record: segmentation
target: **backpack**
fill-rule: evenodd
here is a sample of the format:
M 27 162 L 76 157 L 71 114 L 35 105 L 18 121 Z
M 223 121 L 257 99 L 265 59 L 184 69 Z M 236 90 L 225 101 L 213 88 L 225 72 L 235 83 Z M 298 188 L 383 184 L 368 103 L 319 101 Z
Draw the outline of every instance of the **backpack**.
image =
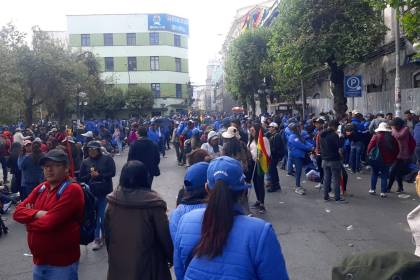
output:
M 89 186 L 84 183 L 79 183 L 82 189 L 84 194 L 84 204 L 83 217 L 82 221 L 80 225 L 80 245 L 87 245 L 95 240 L 95 232 L 97 221 L 96 199 L 90 190 Z M 64 191 L 70 183 L 74 183 L 70 180 L 68 180 L 62 184 L 56 194 L 58 200 Z M 38 194 L 43 192 L 46 188 L 44 184 L 38 191 Z

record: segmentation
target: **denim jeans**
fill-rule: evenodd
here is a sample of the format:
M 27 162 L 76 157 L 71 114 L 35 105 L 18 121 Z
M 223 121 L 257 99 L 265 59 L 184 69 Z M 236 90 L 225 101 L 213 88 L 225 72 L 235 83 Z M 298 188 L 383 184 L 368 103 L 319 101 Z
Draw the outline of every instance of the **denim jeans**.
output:
M 122 151 L 122 142 L 119 138 L 116 142 L 117 143 L 118 153 L 121 153 Z
M 301 186 L 301 177 L 303 166 L 303 158 L 293 158 L 289 157 L 289 158 L 295 166 L 295 173 L 296 187 L 300 188 Z
M 350 162 L 350 152 L 351 148 L 350 145 L 346 145 L 346 143 L 343 147 L 344 158 L 343 163 L 344 164 L 349 164 Z
M 278 173 L 277 166 L 280 160 L 279 158 L 272 158 L 270 162 L 269 169 L 270 181 L 273 189 L 274 188 L 279 188 L 280 186 L 279 176 Z
M 97 223 L 95 231 L 95 239 L 99 239 L 102 237 L 103 237 L 104 230 L 104 226 L 105 210 L 107 203 L 106 197 L 104 196 L 100 196 L 102 197 L 96 197 L 97 199 Z
M 359 141 L 360 142 L 352 142 L 351 146 L 350 155 L 350 162 L 351 168 L 353 172 L 357 172 L 361 170 L 361 155 L 363 148 L 363 142 Z
M 389 171 L 390 167 L 389 165 L 382 165 L 380 166 L 372 165 L 371 182 L 371 190 L 376 190 L 376 186 L 379 175 L 381 178 L 381 193 L 386 193 L 387 191 L 387 187 L 389 175 Z
M 340 161 L 327 161 L 323 160 L 322 162 L 322 166 L 324 170 L 324 199 L 328 199 L 329 198 L 329 194 L 328 194 L 330 190 L 334 190 L 335 194 L 335 200 L 340 200 L 340 182 L 341 172 L 342 166 Z
M 80 263 L 76 262 L 70 265 L 61 267 L 57 266 L 43 265 L 34 265 L 33 268 L 33 280 L 54 280 L 58 279 L 63 280 L 78 280 L 78 266 L 79 264 Z
M 420 146 L 416 146 L 415 152 L 417 160 L 417 162 L 420 166 Z
M 290 152 L 288 152 L 287 163 L 287 173 L 290 175 L 292 175 L 293 171 L 293 160 L 291 156 L 290 157 Z

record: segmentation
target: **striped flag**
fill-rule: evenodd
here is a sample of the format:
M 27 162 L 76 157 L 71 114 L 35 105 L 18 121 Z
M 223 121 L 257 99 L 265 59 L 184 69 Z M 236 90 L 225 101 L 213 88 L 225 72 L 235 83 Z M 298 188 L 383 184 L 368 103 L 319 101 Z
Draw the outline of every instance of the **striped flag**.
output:
M 258 139 L 257 152 L 257 160 L 258 170 L 259 172 L 264 174 L 268 173 L 270 159 L 267 153 L 263 137 L 262 128 L 259 131 Z

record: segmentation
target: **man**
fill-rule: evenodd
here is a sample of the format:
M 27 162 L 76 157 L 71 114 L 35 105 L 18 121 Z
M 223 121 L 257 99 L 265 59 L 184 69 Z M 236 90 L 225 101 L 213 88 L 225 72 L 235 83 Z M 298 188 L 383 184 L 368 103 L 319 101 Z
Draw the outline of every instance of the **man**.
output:
M 21 128 L 17 127 L 19 128 L 16 128 L 15 133 L 13 136 L 13 140 L 14 144 L 16 142 L 20 144 L 21 145 L 23 145 L 23 142 L 26 140 L 30 139 L 32 137 L 28 136 L 24 136 L 22 133 L 22 132 Z
M 373 120 L 371 122 L 369 126 L 369 131 L 372 135 L 374 134 L 376 129 L 378 128 L 380 123 L 385 122 L 386 122 L 386 120 L 383 113 L 378 113 L 377 115 L 376 113 L 376 118 Z
M 17 206 L 13 218 L 18 222 L 26 225 L 28 233 L 28 244 L 33 256 L 33 280 L 72 279 L 78 279 L 78 263 L 80 256 L 80 224 L 83 218 L 84 204 L 84 195 L 80 186 L 76 183 L 70 180 L 68 176 L 68 162 L 66 154 L 62 150 L 54 149 L 49 152 L 41 159 L 40 163 L 43 167 L 44 176 L 46 181 L 38 185 L 25 200 Z
M 271 160 L 269 165 L 270 185 L 268 192 L 275 192 L 281 189 L 277 167 L 278 163 L 283 158 L 286 149 L 283 141 L 282 136 L 278 131 L 278 124 L 272 121 L 269 125 L 269 131 L 268 135 L 270 146 L 271 156 Z
M 112 157 L 102 154 L 101 144 L 97 141 L 90 141 L 87 146 L 89 157 L 82 162 L 79 175 L 80 177 L 80 181 L 86 183 L 90 188 L 97 200 L 97 224 L 95 232 L 95 239 L 92 250 L 96 251 L 103 247 L 104 244 L 103 239 L 104 238 L 103 234 L 104 230 L 103 226 L 105 215 L 105 210 L 107 201 L 105 196 L 113 191 L 113 186 L 112 179 L 116 173 L 115 163 Z
M 340 186 L 341 164 L 340 156 L 339 152 L 340 142 L 339 137 L 337 133 L 337 129 L 339 124 L 336 120 L 333 120 L 328 123 L 328 128 L 320 134 L 320 142 L 322 162 L 322 166 L 324 170 L 324 200 L 327 201 L 329 200 L 329 191 L 332 189 L 335 193 L 335 201 L 338 203 L 346 203 L 347 201 L 343 198 L 340 197 Z
M 8 177 L 8 171 L 7 164 L 7 160 L 10 154 L 11 143 L 9 139 L 5 134 L 5 132 L 2 133 L 4 134 L 0 134 L 0 163 L 2 168 L 3 174 L 3 183 L 6 184 L 8 183 L 7 179 Z
M 416 121 L 414 117 L 414 111 L 408 110 L 404 112 L 406 125 L 409 129 L 410 133 L 413 134 L 414 128 L 416 125 Z
M 146 166 L 148 170 L 148 181 L 151 188 L 154 176 L 159 176 L 160 174 L 159 166 L 160 160 L 159 148 L 152 140 L 148 139 L 148 132 L 146 127 L 141 126 L 138 131 L 139 138 L 135 142 L 130 145 L 127 161 L 133 160 L 137 160 L 143 162 Z

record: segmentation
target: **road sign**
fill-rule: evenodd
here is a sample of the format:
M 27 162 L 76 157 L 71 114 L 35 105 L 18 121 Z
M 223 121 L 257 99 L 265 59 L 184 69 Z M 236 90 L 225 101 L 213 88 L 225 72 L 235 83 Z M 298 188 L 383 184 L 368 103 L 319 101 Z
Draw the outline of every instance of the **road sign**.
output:
M 352 76 L 345 76 L 344 87 L 344 93 L 345 97 L 361 97 L 362 95 L 362 76 L 360 75 L 354 75 Z

